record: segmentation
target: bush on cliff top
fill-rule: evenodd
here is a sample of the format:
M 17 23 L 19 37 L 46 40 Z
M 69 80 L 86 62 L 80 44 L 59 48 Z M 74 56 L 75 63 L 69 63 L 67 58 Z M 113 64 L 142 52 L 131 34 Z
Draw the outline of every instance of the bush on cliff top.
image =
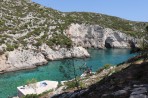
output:
M 46 43 L 47 43 L 47 45 L 51 46 L 56 45 L 60 45 L 61 47 L 65 47 L 70 48 L 72 45 L 72 40 L 66 36 L 62 34 L 56 34 L 54 35 L 53 36 L 53 37 L 49 39 Z

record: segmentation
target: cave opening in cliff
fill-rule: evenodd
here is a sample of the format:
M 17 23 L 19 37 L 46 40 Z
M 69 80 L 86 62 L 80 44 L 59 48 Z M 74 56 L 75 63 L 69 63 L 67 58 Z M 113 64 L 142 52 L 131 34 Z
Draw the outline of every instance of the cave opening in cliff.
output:
M 112 48 L 110 44 L 106 41 L 105 42 L 105 47 L 108 48 Z

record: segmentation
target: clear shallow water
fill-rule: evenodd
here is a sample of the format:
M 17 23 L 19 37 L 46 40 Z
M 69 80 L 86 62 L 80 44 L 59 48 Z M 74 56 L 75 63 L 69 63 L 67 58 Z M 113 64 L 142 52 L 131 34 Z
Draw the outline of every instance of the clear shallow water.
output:
M 60 81 L 70 78 L 68 79 L 73 78 L 73 67 L 70 65 L 73 63 L 72 60 L 68 59 L 63 60 L 49 62 L 46 66 L 42 66 L 35 69 L 29 70 L 26 71 L 26 70 L 14 72 L 3 74 L 0 75 L 0 98 L 8 98 L 8 96 L 12 96 L 17 94 L 16 86 L 17 87 L 23 85 L 25 85 L 27 80 L 29 80 L 33 78 L 37 79 L 38 81 L 47 80 L 51 80 Z M 127 49 L 108 49 L 106 50 L 89 50 L 90 55 L 91 53 L 91 58 L 83 59 L 75 59 L 74 62 L 76 68 L 77 69 L 78 69 L 83 65 L 84 65 L 86 62 L 87 66 L 92 66 L 92 70 L 95 71 L 97 70 L 105 64 L 110 64 L 115 65 L 127 60 L 128 58 L 132 57 L 137 54 L 130 54 L 130 51 Z M 64 78 L 65 74 L 61 73 L 61 71 L 67 73 L 68 73 L 68 77 L 70 75 L 71 77 Z M 82 72 L 83 71 L 78 71 L 79 76 Z

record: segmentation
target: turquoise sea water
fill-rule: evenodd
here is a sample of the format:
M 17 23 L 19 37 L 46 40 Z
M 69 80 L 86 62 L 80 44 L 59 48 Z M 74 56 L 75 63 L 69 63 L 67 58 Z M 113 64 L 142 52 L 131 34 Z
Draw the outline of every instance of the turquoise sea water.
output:
M 73 66 L 71 66 L 73 62 L 71 59 L 63 59 L 65 60 L 53 61 L 49 62 L 47 65 L 36 68 L 37 69 L 19 71 L 15 72 L 6 73 L 4 74 L 0 74 L 0 98 L 8 98 L 8 96 L 10 96 L 17 95 L 17 91 L 16 87 L 23 85 L 25 85 L 27 80 L 29 80 L 33 78 L 37 79 L 38 81 L 47 80 L 51 80 L 60 81 L 68 79 L 73 78 Z M 95 71 L 105 64 L 110 64 L 115 65 L 127 60 L 128 58 L 132 57 L 137 54 L 130 54 L 128 49 L 114 49 L 98 50 L 94 50 L 93 49 L 89 50 L 89 52 L 91 54 L 91 58 L 83 59 L 74 59 L 74 64 L 77 71 L 80 67 L 81 67 L 86 63 L 87 66 L 92 67 L 92 70 Z M 78 73 L 79 75 L 83 72 L 79 70 Z M 63 74 L 68 72 L 68 76 L 67 74 Z M 63 77 L 66 76 L 67 75 L 67 77 Z M 63 73 L 61 73 L 62 71 Z

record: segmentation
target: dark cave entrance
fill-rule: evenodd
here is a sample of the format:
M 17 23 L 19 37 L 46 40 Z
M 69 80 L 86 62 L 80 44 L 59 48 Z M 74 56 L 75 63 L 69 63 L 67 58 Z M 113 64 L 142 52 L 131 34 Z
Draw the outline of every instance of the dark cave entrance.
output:
M 110 44 L 106 41 L 105 42 L 105 47 L 108 48 L 112 48 Z

